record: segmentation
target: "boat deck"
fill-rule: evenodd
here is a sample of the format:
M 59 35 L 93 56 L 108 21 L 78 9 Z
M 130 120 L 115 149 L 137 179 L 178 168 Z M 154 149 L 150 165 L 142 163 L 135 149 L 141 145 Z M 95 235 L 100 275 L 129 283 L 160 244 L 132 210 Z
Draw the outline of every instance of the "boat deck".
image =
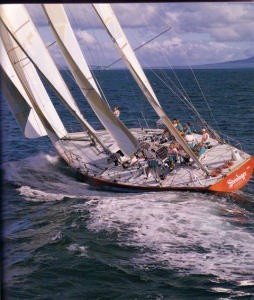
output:
M 120 164 L 116 165 L 103 150 L 100 146 L 98 147 L 92 146 L 87 134 L 85 132 L 69 134 L 69 139 L 58 141 L 56 147 L 59 153 L 67 162 L 70 166 L 84 175 L 111 182 L 133 186 L 146 187 L 167 187 L 182 188 L 187 187 L 196 188 L 204 188 L 214 184 L 245 162 L 251 156 L 227 144 L 220 144 L 215 140 L 210 138 L 210 149 L 205 150 L 204 157 L 200 159 L 212 175 L 208 175 L 193 162 L 190 165 L 182 164 L 178 161 L 175 167 L 172 171 L 165 165 L 163 160 L 159 160 L 159 175 L 165 174 L 159 177 L 151 174 L 148 177 L 145 171 L 147 167 L 147 162 L 144 158 L 134 159 L 129 166 L 125 168 Z M 146 130 L 136 129 L 131 129 L 132 133 L 139 139 L 150 144 L 150 147 L 157 147 L 157 149 L 164 146 L 168 147 L 171 142 L 171 140 L 161 144 L 159 141 L 162 131 L 161 129 Z M 109 134 L 105 131 L 99 131 L 98 135 L 109 148 L 113 154 L 119 149 Z M 198 142 L 202 139 L 200 134 L 194 134 L 194 138 Z M 232 160 L 232 151 L 237 151 L 237 159 Z M 128 158 L 122 157 L 123 162 Z M 230 165 L 225 164 L 230 161 Z

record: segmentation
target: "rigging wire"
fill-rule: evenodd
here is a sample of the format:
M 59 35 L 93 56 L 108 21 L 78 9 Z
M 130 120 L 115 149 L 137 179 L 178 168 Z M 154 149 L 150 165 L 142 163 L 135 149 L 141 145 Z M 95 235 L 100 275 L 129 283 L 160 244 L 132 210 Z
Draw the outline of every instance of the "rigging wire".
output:
M 203 92 L 203 91 L 194 71 L 191 66 L 188 66 L 190 69 L 193 75 L 199 89 L 201 93 L 203 98 L 205 101 L 210 113 L 211 118 L 213 119 L 217 127 L 218 127 L 218 125 L 213 113 L 209 103 L 206 97 Z
M 181 82 L 175 72 L 171 66 L 171 69 L 172 71 L 179 84 L 182 89 L 182 91 L 178 88 L 172 80 L 168 77 L 173 85 L 175 86 L 175 88 L 181 96 L 177 95 L 177 92 L 175 91 L 164 81 L 162 79 L 153 69 L 149 67 L 150 71 L 152 71 L 154 75 L 164 83 L 167 88 L 171 90 L 172 93 L 180 99 L 183 103 L 186 102 L 187 102 L 189 106 L 190 106 L 194 113 L 198 115 L 198 116 L 202 122 L 202 123 L 206 123 L 201 116 L 197 111 L 191 102 L 186 91 L 181 83 Z M 171 25 L 170 27 L 169 25 L 167 28 L 158 34 L 147 41 L 143 43 L 137 47 L 132 50 L 136 51 L 140 49 L 156 39 L 161 36 L 165 33 L 172 29 Z M 121 57 L 110 64 L 103 68 L 103 69 L 107 69 L 109 68 L 118 62 L 121 61 Z M 182 95 L 182 99 L 181 97 Z
M 167 79 L 165 80 L 162 79 L 153 69 L 149 67 L 150 69 L 153 73 L 170 91 L 183 103 L 189 107 L 192 111 L 198 118 L 201 123 L 202 126 L 207 128 L 217 139 L 221 140 L 221 138 L 211 126 L 207 124 L 207 123 L 201 115 L 197 110 L 191 101 L 191 100 L 183 86 L 179 78 L 174 70 L 170 64 L 170 69 L 173 73 L 179 84 L 181 88 L 182 89 L 179 89 L 169 76 L 165 73 L 165 76 L 163 76 Z M 167 80 L 173 85 L 174 85 L 175 90 L 168 84 L 166 80 Z M 210 112 L 210 107 L 206 101 L 209 110 Z M 202 92 L 203 96 L 205 95 Z
M 202 125 L 208 129 L 217 139 L 221 140 L 220 136 L 219 136 L 213 128 L 207 124 L 207 123 L 194 106 L 191 101 L 191 100 L 183 86 L 179 78 L 173 68 L 171 64 L 170 63 L 170 68 L 180 87 L 179 89 L 173 81 L 172 81 L 170 77 L 166 75 L 166 72 L 164 72 L 165 76 L 163 77 L 168 80 L 169 80 L 176 90 L 170 87 L 170 85 L 166 83 L 166 80 L 164 80 L 149 66 L 147 66 L 160 81 L 179 99 L 188 106 L 189 106 L 192 111 L 196 114 L 200 121 Z M 210 113 L 210 115 L 216 124 L 217 125 L 216 121 L 213 114 L 210 106 L 206 98 L 195 74 L 192 68 L 188 65 L 188 66 L 191 71 L 196 83 L 207 106 Z M 170 27 L 166 30 L 165 30 L 160 34 L 139 46 L 139 47 L 134 48 L 134 51 L 139 49 L 151 42 L 161 35 L 166 32 L 170 29 L 172 29 L 172 27 Z M 108 66 L 111 66 L 114 62 L 113 63 Z
M 154 40 L 161 36 L 165 33 L 169 31 L 172 27 L 170 26 L 168 27 L 164 30 L 158 34 L 147 41 L 145 42 L 133 49 L 134 52 L 140 49 L 148 44 Z M 110 64 L 104 67 L 103 69 L 108 69 L 115 64 L 122 60 L 122 58 L 119 58 Z
M 183 92 L 178 93 L 182 95 L 182 99 L 178 96 L 181 100 L 182 102 L 186 102 L 193 112 L 196 114 L 200 121 L 202 125 L 209 129 L 212 134 L 219 140 L 221 141 L 221 139 L 214 129 L 211 128 L 196 109 L 193 105 L 190 99 L 190 98 L 184 89 L 181 83 L 181 82 L 175 72 L 174 72 L 172 66 L 171 69 L 180 86 L 183 91 Z M 198 86 L 202 96 L 207 106 L 211 116 L 213 116 L 214 121 L 215 119 L 212 113 L 211 108 L 208 103 L 207 99 L 205 97 L 197 78 L 192 69 L 192 75 L 193 73 L 197 86 Z M 172 27 L 168 27 L 168 28 L 156 36 L 146 42 L 135 48 L 134 47 L 134 51 L 139 49 L 145 46 L 149 43 L 153 41 L 158 37 L 169 30 L 170 29 L 172 29 Z M 117 60 L 104 68 L 108 68 L 120 60 L 120 59 Z M 169 84 L 165 86 L 169 87 Z M 172 87 L 170 91 L 173 91 Z M 178 92 L 180 91 L 177 87 Z M 159 78 L 158 74 L 156 76 Z M 152 72 L 156 74 L 154 71 Z M 176 92 L 174 92 L 175 94 L 176 96 Z M 152 70 L 151 68 L 148 69 Z

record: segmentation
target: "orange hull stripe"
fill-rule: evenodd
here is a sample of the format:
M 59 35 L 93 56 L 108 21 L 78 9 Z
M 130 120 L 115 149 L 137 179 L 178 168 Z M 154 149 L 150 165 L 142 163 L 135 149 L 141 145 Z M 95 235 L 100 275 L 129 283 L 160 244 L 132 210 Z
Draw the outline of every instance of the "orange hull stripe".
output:
M 246 185 L 252 175 L 254 167 L 254 157 L 252 157 L 248 160 L 237 169 L 233 171 L 225 177 L 215 184 L 210 186 L 208 190 L 220 192 L 232 192 L 236 191 L 240 189 L 245 185 Z

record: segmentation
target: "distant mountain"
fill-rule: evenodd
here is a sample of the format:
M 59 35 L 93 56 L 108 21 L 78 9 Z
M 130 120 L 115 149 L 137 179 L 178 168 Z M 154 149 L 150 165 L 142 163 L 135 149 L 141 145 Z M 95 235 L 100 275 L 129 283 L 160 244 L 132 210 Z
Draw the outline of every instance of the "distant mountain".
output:
M 240 60 L 222 62 L 220 63 L 209 64 L 199 65 L 191 65 L 191 68 L 196 69 L 226 69 L 245 68 L 254 68 L 254 56 L 249 58 Z M 103 70 L 107 68 L 104 66 L 91 65 L 90 68 L 93 70 Z M 173 69 L 189 69 L 189 66 L 174 66 L 173 65 Z M 156 68 L 160 69 L 163 68 L 168 69 L 172 68 L 172 67 L 154 67 L 156 70 Z M 120 67 L 115 68 L 117 69 L 127 68 L 124 66 Z M 145 66 L 144 69 L 146 69 Z
M 240 60 L 230 61 L 218 63 L 213 64 L 197 65 L 193 65 L 192 68 L 199 69 L 221 69 L 240 68 L 254 68 L 254 57 L 250 57 L 250 58 Z

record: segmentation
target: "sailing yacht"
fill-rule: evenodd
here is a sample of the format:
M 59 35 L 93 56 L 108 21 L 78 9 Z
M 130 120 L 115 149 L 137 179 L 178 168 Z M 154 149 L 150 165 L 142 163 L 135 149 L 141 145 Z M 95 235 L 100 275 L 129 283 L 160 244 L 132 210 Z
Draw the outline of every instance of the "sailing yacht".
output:
M 233 192 L 242 188 L 252 176 L 254 165 L 254 157 L 247 153 L 227 143 L 203 120 L 202 126 L 210 136 L 208 142 L 202 142 L 202 135 L 197 133 L 185 134 L 180 132 L 163 109 L 124 32 L 114 12 L 109 4 L 91 4 L 94 10 L 136 82 L 160 120 L 164 128 L 128 128 L 112 111 L 100 90 L 77 40 L 63 4 L 43 4 L 42 8 L 57 44 L 77 85 L 104 129 L 96 131 L 89 123 L 71 93 L 41 37 L 28 12 L 23 4 L 6 4 L 0 6 L 1 22 L 1 66 L 2 80 L 1 89 L 25 137 L 36 138 L 48 136 L 60 157 L 86 182 L 99 188 L 127 191 L 152 191 L 175 190 Z M 48 84 L 58 98 L 84 129 L 80 132 L 69 132 L 60 117 L 41 79 Z

